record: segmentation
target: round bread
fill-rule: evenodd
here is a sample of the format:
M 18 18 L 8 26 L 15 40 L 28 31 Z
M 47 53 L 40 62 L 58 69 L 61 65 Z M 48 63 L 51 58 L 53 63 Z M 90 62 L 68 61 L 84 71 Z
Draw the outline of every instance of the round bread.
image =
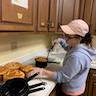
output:
M 11 62 L 5 65 L 3 65 L 9 69 L 18 69 L 23 65 L 21 63 L 15 62 Z
M 8 70 L 9 69 L 3 66 L 0 66 L 0 82 L 3 81 L 3 76 Z
M 32 71 L 33 68 L 32 65 L 25 65 L 20 68 L 23 72 L 25 72 L 26 73 Z
M 8 68 L 3 66 L 0 66 L 0 75 L 4 75 L 8 70 Z
M 25 78 L 25 76 L 24 72 L 23 72 L 19 70 L 10 70 L 5 74 L 3 75 L 3 79 L 4 81 L 15 78 Z

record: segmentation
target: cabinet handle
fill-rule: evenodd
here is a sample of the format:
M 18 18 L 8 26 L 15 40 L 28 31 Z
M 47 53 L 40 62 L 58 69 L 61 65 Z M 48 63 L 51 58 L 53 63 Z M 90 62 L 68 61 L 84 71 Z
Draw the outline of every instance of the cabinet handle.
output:
M 96 77 L 96 74 L 93 74 L 93 77 Z
M 23 14 L 21 13 L 17 13 L 17 17 L 18 19 L 22 19 L 23 18 Z
M 94 83 L 94 86 L 96 86 L 96 83 Z
M 58 27 L 59 29 L 62 24 L 60 23 L 58 23 Z
M 45 25 L 45 22 L 41 22 L 40 26 L 43 27 L 45 27 L 46 23 Z
M 50 28 L 54 28 L 55 26 L 54 22 L 50 21 L 49 20 L 47 24 Z
M 50 25 L 51 28 L 55 27 L 55 26 L 54 22 L 51 22 Z

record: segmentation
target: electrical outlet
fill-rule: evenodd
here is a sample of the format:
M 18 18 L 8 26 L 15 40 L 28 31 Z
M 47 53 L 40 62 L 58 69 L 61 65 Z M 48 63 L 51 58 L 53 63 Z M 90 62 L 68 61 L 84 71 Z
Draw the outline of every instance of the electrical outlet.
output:
M 11 44 L 11 50 L 13 50 L 17 49 L 17 42 L 16 41 L 12 41 Z

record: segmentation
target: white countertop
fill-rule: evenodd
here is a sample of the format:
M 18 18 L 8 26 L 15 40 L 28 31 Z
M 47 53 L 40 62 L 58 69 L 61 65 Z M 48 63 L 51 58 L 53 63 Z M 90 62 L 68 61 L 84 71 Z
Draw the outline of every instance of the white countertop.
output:
M 96 64 L 91 64 L 91 69 L 96 69 Z
M 91 66 L 92 69 L 96 69 L 96 59 L 92 61 Z

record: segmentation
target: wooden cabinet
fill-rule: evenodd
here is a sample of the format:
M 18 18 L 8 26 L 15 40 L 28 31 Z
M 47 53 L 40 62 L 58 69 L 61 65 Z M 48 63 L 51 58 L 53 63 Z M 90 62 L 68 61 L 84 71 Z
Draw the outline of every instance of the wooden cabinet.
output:
M 49 96 L 57 96 L 56 93 L 56 86 L 52 91 Z
M 85 91 L 81 96 L 90 96 L 88 95 L 89 87 L 89 81 L 90 83 L 89 79 L 89 75 L 86 82 L 86 86 Z
M 68 24 L 70 21 L 74 19 L 79 18 L 80 2 L 82 0 L 59 0 L 59 11 L 58 24 L 60 25 L 64 24 Z
M 84 1 L 85 5 L 84 3 L 85 6 L 83 10 L 83 18 L 89 25 L 90 27 L 90 22 L 92 13 L 92 9 L 93 3 L 94 0 L 84 0 L 85 2 Z
M 56 29 L 56 22 L 57 8 L 57 0 L 38 0 L 37 3 L 38 4 L 37 7 L 38 5 L 37 11 L 38 13 L 37 14 L 38 18 L 37 16 L 38 21 L 37 25 L 38 24 L 37 32 L 38 31 L 55 31 Z
M 92 80 L 91 79 L 90 84 L 89 88 L 90 86 L 89 91 L 89 95 L 87 96 L 96 96 L 96 80 Z
M 88 96 L 96 96 L 96 69 L 95 71 L 94 69 L 90 71 L 90 76 L 89 89 Z
M 96 69 L 91 69 L 88 76 L 86 89 L 83 95 L 81 96 L 96 96 Z
M 94 0 L 93 4 L 92 13 L 91 21 L 90 28 L 91 33 L 95 34 L 96 36 L 96 0 Z
M 93 34 L 96 34 L 96 18 L 95 20 L 96 16 L 96 0 L 82 0 L 81 3 L 81 7 L 83 5 L 85 6 L 81 8 L 83 8 L 81 11 L 82 16 L 81 14 L 80 17 L 80 18 L 84 19 L 88 24 L 90 28 L 90 32 Z
M 0 31 L 23 31 L 46 32 L 50 31 L 51 32 L 60 31 L 60 25 L 64 24 L 68 24 L 71 20 L 79 18 L 85 19 L 84 20 L 89 24 L 90 28 L 90 32 L 96 34 L 96 0 L 0 0 Z M 22 2 L 23 3 L 18 3 L 18 2 Z M 14 1 L 15 3 L 12 2 Z
M 37 0 L 26 0 L 23 2 L 20 1 L 22 0 L 0 0 L 0 22 L 1 20 L 0 25 L 0 30 L 7 31 L 5 30 L 12 31 L 34 31 L 35 23 L 36 22 L 35 19 L 36 21 L 35 17 L 36 3 L 35 1 Z

